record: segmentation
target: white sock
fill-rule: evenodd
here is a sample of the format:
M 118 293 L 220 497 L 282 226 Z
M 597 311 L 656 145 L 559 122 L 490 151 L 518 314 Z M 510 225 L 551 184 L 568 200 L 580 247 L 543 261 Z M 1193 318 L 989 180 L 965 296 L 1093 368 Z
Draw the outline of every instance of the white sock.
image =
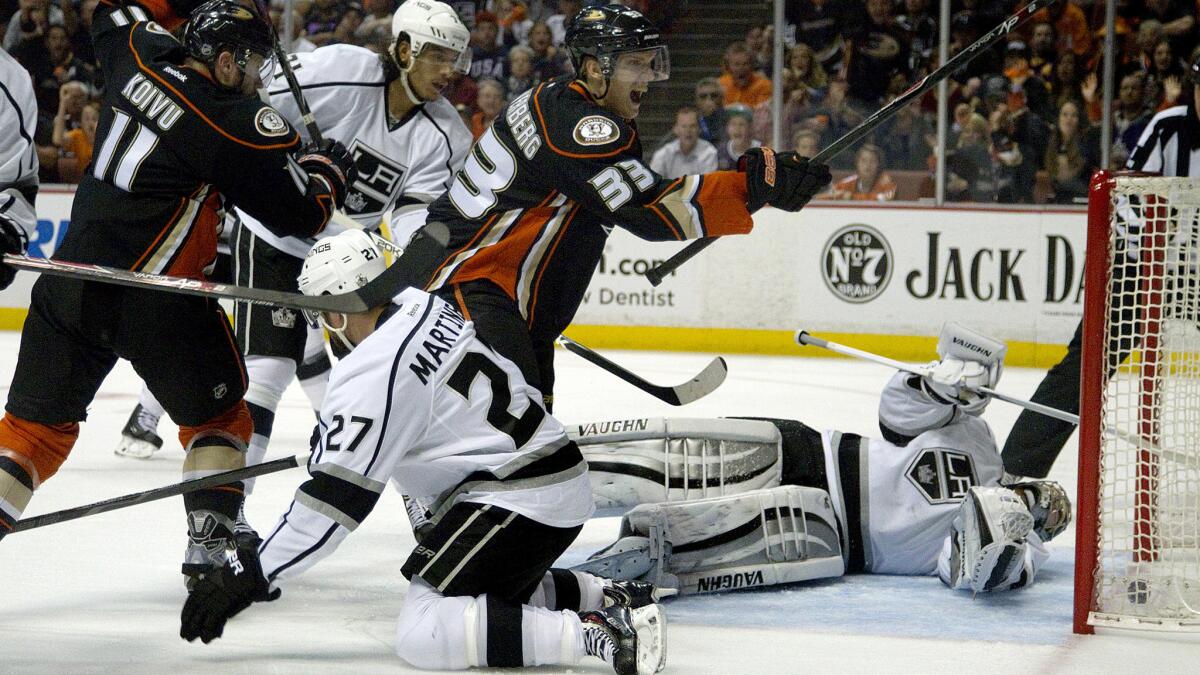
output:
M 562 665 L 574 665 L 585 655 L 582 624 L 577 614 L 567 610 L 557 612 L 543 608 L 526 605 L 522 607 L 523 659 L 524 666 L 532 666 L 553 664 Z
M 155 432 L 159 421 L 165 412 L 163 407 L 144 383 L 139 398 L 139 404 L 142 409 L 139 415 L 139 424 L 145 428 Z

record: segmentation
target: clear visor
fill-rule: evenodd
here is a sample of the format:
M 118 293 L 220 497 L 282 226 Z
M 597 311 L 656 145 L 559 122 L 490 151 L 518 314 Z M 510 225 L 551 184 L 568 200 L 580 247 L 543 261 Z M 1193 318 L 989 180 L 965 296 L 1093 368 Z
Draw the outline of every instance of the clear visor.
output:
M 461 74 L 468 74 L 472 63 L 472 51 L 468 48 L 458 53 L 449 48 L 426 43 L 417 57 L 438 69 L 448 67 Z
M 267 88 L 273 80 L 277 63 L 274 53 L 264 55 L 243 47 L 240 54 L 236 53 L 235 61 L 244 74 L 257 73 L 261 83 L 259 88 Z
M 619 81 L 635 83 L 665 81 L 670 77 L 670 67 L 668 51 L 666 46 L 659 46 L 654 48 L 620 53 L 616 55 L 613 71 L 612 78 Z

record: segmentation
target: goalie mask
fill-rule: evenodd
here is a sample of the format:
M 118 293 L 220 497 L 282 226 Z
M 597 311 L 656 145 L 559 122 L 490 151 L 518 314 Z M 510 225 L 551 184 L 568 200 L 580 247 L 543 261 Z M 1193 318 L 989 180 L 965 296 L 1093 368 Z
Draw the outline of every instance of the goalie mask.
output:
M 299 291 L 308 296 L 339 294 L 353 291 L 366 285 L 384 272 L 387 267 L 383 254 L 373 237 L 364 231 L 352 229 L 318 241 L 309 251 L 303 263 L 298 279 Z M 305 310 L 304 315 L 311 325 L 322 327 L 332 335 L 348 350 L 354 347 L 344 333 L 347 322 L 345 314 L 341 314 L 341 326 L 335 327 L 326 320 L 326 314 Z

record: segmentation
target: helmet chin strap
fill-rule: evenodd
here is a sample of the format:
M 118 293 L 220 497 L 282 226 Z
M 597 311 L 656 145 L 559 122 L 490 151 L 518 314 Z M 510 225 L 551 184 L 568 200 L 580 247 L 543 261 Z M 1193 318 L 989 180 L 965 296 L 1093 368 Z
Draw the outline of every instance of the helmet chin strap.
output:
M 345 314 L 341 314 L 343 319 L 341 328 L 334 328 L 325 320 L 323 314 L 319 319 L 321 326 L 341 343 L 341 346 L 345 348 L 346 353 L 353 350 L 354 346 L 344 334 L 348 321 Z
M 398 53 L 398 43 L 393 46 L 392 53 L 392 57 L 400 73 L 399 79 L 403 89 L 410 102 L 414 105 L 419 105 L 425 102 L 422 98 L 418 96 L 410 86 L 408 78 L 408 74 L 411 67 L 416 58 L 416 54 L 412 54 L 410 45 L 410 55 L 408 65 L 404 65 L 400 61 Z

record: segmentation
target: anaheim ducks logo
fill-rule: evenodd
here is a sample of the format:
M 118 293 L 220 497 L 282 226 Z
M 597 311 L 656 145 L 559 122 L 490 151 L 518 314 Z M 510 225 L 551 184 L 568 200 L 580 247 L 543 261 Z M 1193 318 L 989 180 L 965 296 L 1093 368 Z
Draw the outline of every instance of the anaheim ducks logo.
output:
M 605 19 L 606 15 L 604 12 L 598 9 L 591 9 L 585 14 L 577 19 L 580 21 L 601 21 Z
M 586 146 L 606 144 L 616 140 L 619 136 L 619 131 L 613 121 L 603 116 L 594 115 L 585 117 L 578 122 L 573 133 L 574 139 L 578 144 Z
M 270 137 L 283 136 L 289 134 L 289 127 L 277 111 L 269 107 L 262 107 L 255 116 L 255 124 L 256 128 L 262 135 Z
M 248 9 L 241 7 L 236 7 L 229 10 L 228 11 L 233 17 L 241 20 L 252 20 L 256 18 Z

